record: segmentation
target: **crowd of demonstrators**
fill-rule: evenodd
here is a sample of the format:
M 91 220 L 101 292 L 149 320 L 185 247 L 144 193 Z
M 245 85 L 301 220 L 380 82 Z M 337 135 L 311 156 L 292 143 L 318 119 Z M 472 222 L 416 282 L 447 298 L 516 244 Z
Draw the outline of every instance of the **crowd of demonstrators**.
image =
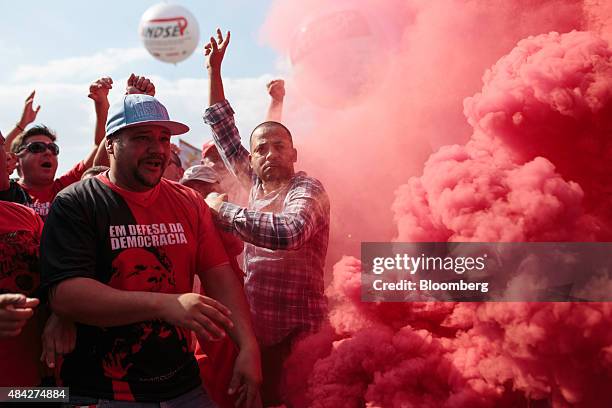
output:
M 206 64 L 210 82 L 209 107 L 205 110 L 204 119 L 212 128 L 215 144 L 224 161 L 245 186 L 250 188 L 249 204 L 247 208 L 223 201 L 222 197 L 209 195 L 206 200 L 221 226 L 232 231 L 245 241 L 245 267 L 246 271 L 245 290 L 250 307 L 256 335 L 261 349 L 263 377 L 262 397 L 266 405 L 282 403 L 280 384 L 283 364 L 295 341 L 305 334 L 317 330 L 326 316 L 327 304 L 324 292 L 324 266 L 329 236 L 330 209 L 327 195 L 321 183 L 303 172 L 293 171 L 297 156 L 290 131 L 278 121 L 267 121 L 257 126 L 250 135 L 250 154 L 241 144 L 240 136 L 234 122 L 233 110 L 225 98 L 220 68 L 230 39 L 230 32 L 223 38 L 221 31 L 217 29 L 217 38 L 206 45 Z
M 57 164 L 58 147 L 54 144 L 55 136 L 46 126 L 36 126 L 25 130 L 35 119 L 40 108 L 33 109 L 34 95 L 33 91 L 26 100 L 21 119 L 6 139 L 0 134 L 0 338 L 0 386 L 34 386 L 55 384 L 54 373 L 56 362 L 61 362 L 62 355 L 71 352 L 75 345 L 76 331 L 73 323 L 50 312 L 46 304 L 40 304 L 40 299 L 46 296 L 40 289 L 39 249 L 40 239 L 48 202 L 62 186 L 75 182 L 78 171 L 57 180 L 53 180 Z M 18 163 L 22 179 L 18 181 L 9 179 Z M 22 182 L 27 186 L 43 186 L 42 189 L 22 188 Z M 37 175 L 37 165 L 44 169 Z M 9 144 L 13 144 L 14 152 L 9 151 Z M 39 210 L 38 214 L 26 205 Z M 84 162 L 77 167 L 86 167 Z
M 34 107 L 35 92 L 27 97 L 20 120 L 5 140 L 0 136 L 0 386 L 34 386 L 45 384 L 43 377 L 54 374 L 58 385 L 70 387 L 70 405 L 142 406 L 195 407 L 268 406 L 282 404 L 281 381 L 283 363 L 297 340 L 320 327 L 327 310 L 323 284 L 323 272 L 329 233 L 329 200 L 321 182 L 293 169 L 298 156 L 289 130 L 280 123 L 285 92 L 282 79 L 266 84 L 271 99 L 265 121 L 250 133 L 250 153 L 242 146 L 230 103 L 225 99 L 220 69 L 230 39 L 219 31 L 205 49 L 210 85 L 209 105 L 203 119 L 211 126 L 214 140 L 204 144 L 201 164 L 185 170 L 170 137 L 189 131 L 188 126 L 170 119 L 166 109 L 155 97 L 155 86 L 147 77 L 130 75 L 123 98 L 111 107 L 108 97 L 114 80 L 104 76 L 90 84 L 88 97 L 93 100 L 96 117 L 94 147 L 86 158 L 56 180 L 59 150 L 54 131 L 43 125 L 32 125 L 41 107 Z M 15 167 L 20 180 L 8 180 Z M 243 268 L 239 258 L 244 251 Z
M 55 199 L 44 228 L 41 246 L 42 286 L 49 291 L 51 308 L 59 315 L 76 322 L 78 334 L 74 351 L 65 356 L 60 375 L 63 384 L 70 387 L 72 404 L 90 404 L 135 401 L 143 403 L 165 401 L 166 406 L 214 406 L 201 386 L 200 372 L 190 344 L 190 331 L 194 332 L 201 343 L 222 338 L 227 331 L 239 348 L 233 369 L 230 391 L 237 396 L 238 404 L 257 406 L 261 379 L 259 350 L 251 325 L 248 306 L 239 280 L 229 265 L 227 255 L 204 200 L 194 190 L 162 178 L 171 156 L 170 136 L 185 133 L 189 127 L 170 120 L 164 106 L 154 97 L 143 94 L 128 94 L 108 112 L 105 146 L 111 164 L 108 171 L 64 189 Z M 191 293 L 195 274 L 199 277 L 207 295 Z

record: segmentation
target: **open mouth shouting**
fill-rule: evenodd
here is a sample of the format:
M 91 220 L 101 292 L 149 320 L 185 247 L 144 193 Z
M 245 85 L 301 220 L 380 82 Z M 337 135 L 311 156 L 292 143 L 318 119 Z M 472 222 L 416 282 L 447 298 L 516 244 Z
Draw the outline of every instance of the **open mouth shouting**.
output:
M 53 165 L 51 161 L 45 161 L 41 163 L 41 167 L 45 169 L 50 169 L 54 166 Z

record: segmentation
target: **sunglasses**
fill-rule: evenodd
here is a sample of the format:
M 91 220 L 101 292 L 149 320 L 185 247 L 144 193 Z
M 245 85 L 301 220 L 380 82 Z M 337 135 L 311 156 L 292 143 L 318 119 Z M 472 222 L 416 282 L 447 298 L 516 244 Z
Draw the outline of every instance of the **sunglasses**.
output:
M 31 153 L 35 153 L 35 154 L 44 152 L 48 149 L 53 155 L 57 156 L 59 153 L 59 146 L 53 142 L 47 143 L 38 141 L 29 143 L 25 146 L 20 149 L 20 151 L 26 150 Z

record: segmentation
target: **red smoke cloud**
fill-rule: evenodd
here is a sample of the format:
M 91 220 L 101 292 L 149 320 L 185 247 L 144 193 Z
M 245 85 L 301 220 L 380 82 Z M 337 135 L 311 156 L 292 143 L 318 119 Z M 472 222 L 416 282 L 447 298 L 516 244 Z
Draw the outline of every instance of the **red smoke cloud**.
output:
M 304 168 L 322 179 L 331 195 L 334 213 L 330 260 L 335 262 L 341 253 L 358 253 L 357 242 L 392 239 L 400 241 L 609 241 L 612 235 L 610 187 L 612 156 L 612 50 L 602 38 L 609 38 L 609 5 L 595 1 L 449 1 L 359 1 L 345 6 L 353 10 L 339 18 L 339 6 L 330 9 L 326 2 L 309 0 L 297 4 L 274 3 L 265 32 L 275 47 L 287 54 L 297 41 L 302 55 L 321 47 L 336 47 L 338 55 L 322 50 L 331 72 L 342 72 L 333 64 L 357 64 L 346 71 L 366 69 L 350 93 L 345 86 L 334 87 L 323 63 L 294 58 L 294 74 L 307 76 L 310 90 L 300 93 L 303 77 L 288 78 L 289 95 L 295 95 L 286 112 L 288 124 L 294 129 Z M 332 304 L 328 327 L 299 343 L 287 366 L 287 396 L 297 407 L 513 407 L 518 406 L 595 407 L 612 405 L 608 388 L 612 381 L 612 306 L 598 303 L 363 303 L 360 299 L 360 262 L 353 257 L 344 257 L 336 264 L 327 294 Z M 325 33 L 323 21 L 369 22 L 369 30 L 334 32 L 341 38 L 316 36 L 315 46 L 299 43 L 313 25 Z M 342 54 L 369 35 L 385 39 L 362 66 Z M 386 19 L 388 27 L 377 34 L 378 21 Z M 593 27 L 601 34 L 573 31 Z M 329 103 L 347 98 L 339 107 Z M 298 65 L 312 63 L 312 71 Z M 436 151 L 426 158 L 430 147 Z
M 582 1 L 495 0 L 486 2 L 457 0 L 420 1 L 414 0 L 366 0 L 344 1 L 305 0 L 298 2 L 275 1 L 263 30 L 265 40 L 293 62 L 292 73 L 286 80 L 287 94 L 284 119 L 293 132 L 299 155 L 299 167 L 321 179 L 332 197 L 332 244 L 328 259 L 335 264 L 345 253 L 358 253 L 361 241 L 390 241 L 396 232 L 390 204 L 394 198 L 394 191 L 411 176 L 420 174 L 428 156 L 442 145 L 468 142 L 472 130 L 463 113 L 462 99 L 479 91 L 483 72 L 527 36 L 552 31 L 566 32 L 580 27 L 584 19 Z

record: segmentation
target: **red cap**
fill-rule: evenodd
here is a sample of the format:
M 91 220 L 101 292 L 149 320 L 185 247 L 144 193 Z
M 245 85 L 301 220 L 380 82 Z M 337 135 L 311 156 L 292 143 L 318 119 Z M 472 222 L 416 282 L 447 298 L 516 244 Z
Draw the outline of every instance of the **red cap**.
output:
M 209 150 L 213 148 L 216 148 L 213 140 L 208 140 L 210 141 L 205 142 L 202 147 L 202 158 L 203 160 Z

